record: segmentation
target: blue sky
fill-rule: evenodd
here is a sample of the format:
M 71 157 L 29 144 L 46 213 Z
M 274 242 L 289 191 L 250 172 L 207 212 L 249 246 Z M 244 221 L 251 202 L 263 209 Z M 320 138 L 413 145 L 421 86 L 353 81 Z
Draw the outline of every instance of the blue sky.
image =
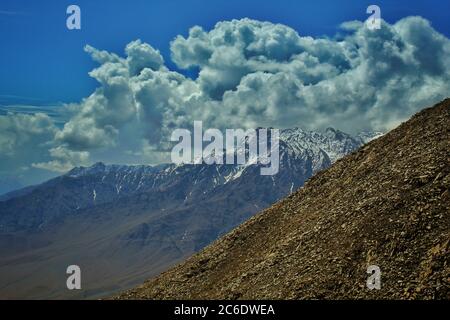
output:
M 194 121 L 200 120 L 211 129 L 266 127 L 285 128 L 300 127 L 311 131 L 332 127 L 351 133 L 372 130 L 388 131 L 422 108 L 433 104 L 450 95 L 450 1 L 436 0 L 419 1 L 393 0 L 374 1 L 298 0 L 255 1 L 217 0 L 116 1 L 112 0 L 1 0 L 0 8 L 0 193 L 22 186 L 37 183 L 81 165 L 88 166 L 98 161 L 121 164 L 154 164 L 169 161 L 167 143 L 174 128 L 190 128 Z M 381 7 L 382 27 L 372 31 L 363 23 L 369 16 L 365 10 L 371 3 Z M 68 30 L 66 9 L 73 3 L 81 8 L 81 30 Z
M 212 1 L 186 0 L 153 1 L 145 0 L 122 1 L 112 0 L 74 0 L 70 1 L 60 0 L 1 0 L 0 5 L 0 35 L 2 46 L 0 53 L 0 104 L 30 103 L 35 105 L 62 102 L 75 102 L 88 95 L 97 85 L 95 80 L 86 75 L 96 65 L 82 49 L 86 43 L 98 48 L 122 54 L 126 43 L 139 38 L 160 50 L 170 68 L 177 69 L 170 60 L 169 43 L 177 34 L 186 35 L 190 27 L 196 24 L 210 30 L 217 21 L 248 17 L 259 20 L 285 24 L 297 30 L 300 35 L 318 36 L 335 34 L 339 23 L 350 20 L 365 20 L 368 15 L 364 12 L 369 4 L 378 4 L 382 10 L 382 18 L 391 23 L 405 16 L 419 15 L 431 21 L 434 28 L 448 37 L 450 33 L 450 24 L 448 18 L 450 10 L 450 1 L 437 0 L 413 1 L 402 0 L 368 1 L 357 0 L 353 1 L 320 0 L 310 1 L 286 0 L 268 1 L 216 0 Z M 66 9 L 69 4 L 78 4 L 82 11 L 82 31 L 70 31 L 65 28 Z

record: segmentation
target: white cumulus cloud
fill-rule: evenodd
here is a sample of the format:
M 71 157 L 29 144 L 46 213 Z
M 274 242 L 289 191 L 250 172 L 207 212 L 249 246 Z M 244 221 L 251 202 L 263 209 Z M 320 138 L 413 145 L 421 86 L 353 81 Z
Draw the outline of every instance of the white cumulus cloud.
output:
M 64 171 L 73 166 L 99 160 L 139 163 L 163 160 L 172 129 L 189 128 L 195 120 L 202 120 L 206 126 L 222 129 L 229 128 L 275 127 L 282 128 L 299 126 L 308 129 L 321 129 L 329 126 L 350 132 L 365 130 L 389 130 L 421 108 L 432 104 L 450 95 L 450 40 L 433 29 L 428 21 L 419 17 L 409 17 L 392 24 L 383 22 L 380 30 L 368 30 L 362 22 L 355 21 L 343 23 L 338 37 L 332 38 L 315 38 L 302 35 L 288 26 L 246 19 L 218 22 L 212 30 L 205 30 L 197 26 L 191 28 L 187 37 L 177 36 L 171 43 L 171 57 L 180 69 L 196 68 L 199 72 L 196 78 L 192 79 L 167 67 L 159 51 L 139 40 L 130 42 L 125 49 L 124 56 L 86 46 L 85 50 L 100 65 L 89 73 L 100 85 L 90 96 L 71 106 L 72 116 L 61 128 L 55 127 L 50 118 L 40 115 L 26 117 L 15 115 L 0 116 L 0 145 L 3 161 L 13 162 L 18 153 L 23 157 L 29 153 L 38 152 L 42 156 L 30 158 L 28 165 L 55 171 Z M 30 149 L 26 152 L 22 150 L 27 144 Z

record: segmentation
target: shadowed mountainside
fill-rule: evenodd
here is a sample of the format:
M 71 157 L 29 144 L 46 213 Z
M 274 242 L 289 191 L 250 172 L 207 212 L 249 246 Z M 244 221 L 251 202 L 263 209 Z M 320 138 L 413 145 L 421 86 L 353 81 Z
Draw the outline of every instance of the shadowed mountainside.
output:
M 123 293 L 115 298 L 126 299 L 344 299 L 352 298 L 373 299 L 450 299 L 450 98 L 432 107 L 420 112 L 394 130 L 336 162 L 333 166 L 313 176 L 301 189 L 252 218 L 185 262 L 132 290 Z M 378 265 L 381 269 L 381 290 L 368 290 L 366 286 L 368 265 Z

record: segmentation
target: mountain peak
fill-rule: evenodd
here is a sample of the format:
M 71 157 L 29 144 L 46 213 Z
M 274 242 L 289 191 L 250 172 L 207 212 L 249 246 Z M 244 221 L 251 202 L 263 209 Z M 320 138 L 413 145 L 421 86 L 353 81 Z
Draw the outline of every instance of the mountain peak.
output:
M 449 299 L 448 275 L 450 271 L 450 208 L 448 151 L 450 147 L 450 99 L 431 108 L 425 109 L 395 129 L 312 177 L 302 188 L 249 220 L 185 262 L 149 281 L 140 287 L 121 294 L 118 298 L 179 299 L 429 299 Z M 368 266 L 379 266 L 382 276 L 382 290 L 368 290 L 366 286 Z
M 95 164 L 90 167 L 94 168 L 104 168 L 106 165 L 102 162 L 96 162 Z
M 106 166 L 103 162 L 98 162 L 88 167 L 82 166 L 76 167 L 69 171 L 66 175 L 71 177 L 75 177 L 97 173 L 105 170 Z

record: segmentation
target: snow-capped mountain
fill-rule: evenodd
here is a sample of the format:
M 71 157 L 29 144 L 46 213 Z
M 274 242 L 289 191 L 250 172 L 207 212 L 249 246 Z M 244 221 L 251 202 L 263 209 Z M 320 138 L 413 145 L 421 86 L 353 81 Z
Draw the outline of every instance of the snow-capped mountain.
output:
M 298 129 L 280 130 L 280 168 L 278 174 L 271 176 L 260 176 L 260 164 L 251 163 L 242 165 L 166 164 L 155 166 L 136 166 L 96 164 L 90 167 L 78 167 L 61 176 L 39 185 L 6 195 L 0 203 L 0 247 L 4 257 L 19 254 L 28 257 L 35 267 L 51 277 L 44 271 L 44 262 L 56 265 L 72 264 L 76 261 L 89 263 L 91 276 L 99 280 L 91 288 L 91 296 L 113 290 L 109 279 L 113 278 L 117 289 L 132 285 L 125 280 L 132 273 L 140 274 L 132 279 L 136 282 L 163 270 L 169 265 L 199 250 L 253 215 L 302 186 L 306 180 L 315 173 L 328 167 L 333 162 L 356 149 L 367 141 L 330 128 L 323 132 L 306 131 Z M 19 279 L 13 289 L 18 293 L 27 288 L 40 285 L 41 276 Z M 98 267 L 93 256 L 106 260 L 111 274 L 105 275 Z M 51 287 L 48 294 L 56 296 L 70 293 L 64 288 Z M 64 256 L 55 256 L 55 252 L 62 249 L 69 253 Z M 369 139 L 370 134 L 365 134 L 364 139 Z M 17 260 L 19 269 L 22 260 Z M 130 266 L 126 261 L 135 261 Z M 0 282 L 0 288 L 6 284 Z
M 364 144 L 365 144 L 380 137 L 384 135 L 384 133 L 379 131 L 366 131 L 359 133 L 356 137 Z

